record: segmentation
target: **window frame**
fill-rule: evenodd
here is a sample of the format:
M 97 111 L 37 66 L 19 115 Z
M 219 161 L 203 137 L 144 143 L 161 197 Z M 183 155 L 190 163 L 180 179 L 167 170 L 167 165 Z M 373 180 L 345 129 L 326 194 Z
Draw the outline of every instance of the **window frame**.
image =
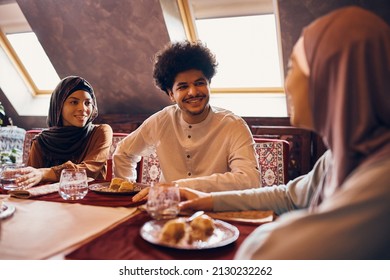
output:
M 184 29 L 185 35 L 189 41 L 194 42 L 200 39 L 199 38 L 197 32 L 195 18 L 190 2 L 192 0 L 177 0 L 177 4 L 182 21 Z M 279 87 L 238 87 L 230 88 L 232 87 L 220 88 L 211 88 L 211 93 L 220 94 L 238 94 L 242 93 L 257 94 L 285 94 L 283 86 Z M 277 39 L 278 43 L 279 61 L 282 62 L 282 56 L 280 42 L 280 38 L 279 25 L 276 26 L 278 37 Z M 283 78 L 283 71 L 281 67 L 280 74 Z M 278 15 L 274 12 L 276 17 Z
M 38 88 L 18 56 L 16 52 L 13 48 L 2 29 L 0 29 L 1 30 L 0 35 L 0 44 L 3 49 L 11 61 L 12 64 L 20 75 L 28 88 L 32 93 L 34 95 L 47 94 L 51 94 L 53 90 L 42 90 Z
M 28 33 L 34 33 L 34 32 L 29 25 L 23 14 L 20 10 L 19 6 L 17 3 L 3 5 L 16 5 L 11 7 L 12 8 L 7 7 L 14 15 L 14 20 L 11 24 L 11 28 L 7 23 L 0 27 L 0 46 L 4 51 L 13 66 L 22 79 L 26 87 L 31 93 L 33 96 L 42 95 L 50 95 L 54 89 L 42 89 L 38 88 L 32 77 L 24 65 L 22 61 L 10 42 L 7 37 L 7 34 Z M 16 28 L 14 27 L 16 24 Z

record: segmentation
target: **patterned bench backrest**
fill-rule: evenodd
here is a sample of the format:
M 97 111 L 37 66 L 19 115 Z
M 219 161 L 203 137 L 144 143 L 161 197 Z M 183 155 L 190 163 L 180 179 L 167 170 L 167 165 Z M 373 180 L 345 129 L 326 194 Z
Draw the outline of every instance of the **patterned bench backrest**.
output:
M 27 164 L 28 159 L 32 141 L 35 136 L 41 132 L 41 130 L 37 129 L 33 130 L 27 130 L 25 136 L 23 147 L 23 156 L 22 160 L 24 164 Z
M 114 131 L 113 135 L 112 144 L 110 148 L 110 151 L 109 156 L 107 162 L 107 171 L 106 180 L 109 181 L 112 179 L 113 172 L 112 163 L 112 156 L 116 148 L 118 143 L 128 135 L 127 133 L 115 133 Z
M 138 165 L 137 170 L 137 182 L 141 183 L 146 184 L 156 183 L 160 181 L 161 175 L 161 169 L 157 155 L 154 151 L 153 153 L 146 157 L 142 157 L 142 158 Z
M 256 143 L 255 146 L 257 158 L 261 169 L 261 176 L 262 186 L 269 186 L 283 184 L 287 183 L 288 179 L 288 171 L 289 145 L 288 141 L 277 139 L 254 138 Z M 138 171 L 137 182 L 148 184 L 159 182 L 161 175 L 161 170 L 158 158 L 156 153 L 152 153 L 150 156 L 142 158 L 140 164 L 139 162 Z
M 12 152 L 12 155 L 16 157 L 16 163 L 23 163 L 23 148 L 26 131 L 25 129 L 14 126 L 2 126 L 0 129 L 0 152 L 8 154 Z M 6 159 L 2 157 L 2 161 Z
M 26 130 L 23 129 L 15 126 L 2 126 L 4 127 L 0 127 L 0 151 L 9 151 L 13 149 L 16 149 L 22 151 Z
M 284 184 L 288 183 L 288 169 L 289 149 L 289 145 L 288 141 L 279 139 L 255 138 L 255 148 L 258 161 L 260 166 L 261 174 L 261 182 L 263 187 Z

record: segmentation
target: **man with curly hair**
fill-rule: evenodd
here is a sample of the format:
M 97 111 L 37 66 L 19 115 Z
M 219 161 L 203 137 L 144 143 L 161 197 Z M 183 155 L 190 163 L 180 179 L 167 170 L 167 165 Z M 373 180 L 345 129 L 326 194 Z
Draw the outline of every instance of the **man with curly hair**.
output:
M 149 155 L 152 150 L 156 151 L 162 171 L 160 181 L 169 182 L 177 182 L 179 186 L 209 192 L 259 187 L 260 181 L 260 174 L 255 154 L 253 137 L 245 121 L 228 110 L 210 106 L 209 102 L 210 94 L 210 82 L 216 72 L 217 64 L 215 56 L 201 41 L 193 43 L 185 41 L 169 44 L 156 54 L 153 75 L 156 86 L 166 93 L 173 103 L 145 120 L 140 127 L 119 143 L 113 156 L 114 170 L 114 176 L 130 180 L 136 180 L 136 166 L 141 157 Z

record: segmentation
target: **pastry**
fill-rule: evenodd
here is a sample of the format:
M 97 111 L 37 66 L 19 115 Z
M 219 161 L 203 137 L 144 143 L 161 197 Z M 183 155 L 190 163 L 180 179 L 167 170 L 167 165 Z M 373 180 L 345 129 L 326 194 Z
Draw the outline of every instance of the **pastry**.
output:
M 126 181 L 125 180 L 121 178 L 112 178 L 109 188 L 113 190 L 118 190 L 120 187 L 122 182 Z
M 130 192 L 134 191 L 134 183 L 132 182 L 127 181 L 123 181 L 120 185 L 119 189 L 117 190 L 120 192 Z
M 190 225 L 191 229 L 190 234 L 191 240 L 199 240 L 203 241 L 205 240 L 213 234 L 215 228 L 214 221 L 212 218 L 205 214 L 198 217 L 191 221 Z
M 177 243 L 184 237 L 185 233 L 186 225 L 185 221 L 182 220 L 184 219 L 173 219 L 165 223 L 161 231 L 160 238 L 161 241 L 168 243 L 172 243 L 176 244 Z

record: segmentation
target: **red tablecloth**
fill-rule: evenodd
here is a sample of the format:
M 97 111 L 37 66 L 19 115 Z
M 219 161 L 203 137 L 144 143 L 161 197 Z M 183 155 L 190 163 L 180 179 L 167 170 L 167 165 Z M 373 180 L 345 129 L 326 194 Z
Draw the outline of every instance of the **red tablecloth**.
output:
M 201 250 L 185 250 L 169 248 L 152 244 L 146 241 L 141 237 L 140 232 L 142 225 L 151 219 L 147 213 L 143 212 L 124 222 L 107 232 L 84 245 L 67 255 L 66 258 L 79 260 L 83 259 L 96 260 L 128 260 L 132 259 L 139 260 L 168 260 L 172 259 L 183 260 L 189 260 L 194 259 L 201 260 L 224 259 L 233 259 L 235 253 L 242 242 L 258 225 L 241 223 L 229 222 L 238 228 L 240 233 L 239 237 L 235 242 L 223 247 Z

